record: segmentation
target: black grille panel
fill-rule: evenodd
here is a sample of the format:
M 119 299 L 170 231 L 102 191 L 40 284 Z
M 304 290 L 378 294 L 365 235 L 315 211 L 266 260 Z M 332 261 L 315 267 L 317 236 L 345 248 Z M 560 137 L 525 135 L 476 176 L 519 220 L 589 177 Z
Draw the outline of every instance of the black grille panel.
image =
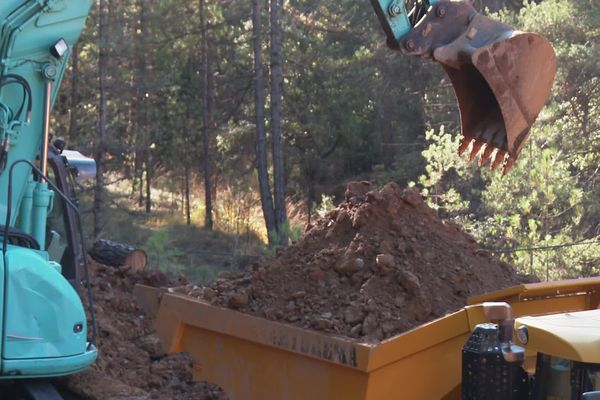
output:
M 496 324 L 487 323 L 478 325 L 463 348 L 462 355 L 462 400 L 524 400 L 528 398 L 527 379 L 527 374 L 521 367 L 520 363 L 508 363 L 504 358 L 498 337 L 498 329 Z

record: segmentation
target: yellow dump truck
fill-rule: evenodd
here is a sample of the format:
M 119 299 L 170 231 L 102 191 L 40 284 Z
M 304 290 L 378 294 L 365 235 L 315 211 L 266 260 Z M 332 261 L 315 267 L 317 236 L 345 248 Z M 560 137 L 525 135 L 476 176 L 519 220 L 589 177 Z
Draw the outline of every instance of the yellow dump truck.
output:
M 136 286 L 135 293 L 140 303 L 154 318 L 157 331 L 167 352 L 189 352 L 194 360 L 195 379 L 209 381 L 220 385 L 232 400 L 421 400 L 450 399 L 493 400 L 524 399 L 547 400 L 584 400 L 599 399 L 600 381 L 600 278 L 583 279 L 521 285 L 471 298 L 466 307 L 407 332 L 376 344 L 365 344 L 343 337 L 328 335 L 256 317 L 211 305 L 195 298 L 141 285 Z

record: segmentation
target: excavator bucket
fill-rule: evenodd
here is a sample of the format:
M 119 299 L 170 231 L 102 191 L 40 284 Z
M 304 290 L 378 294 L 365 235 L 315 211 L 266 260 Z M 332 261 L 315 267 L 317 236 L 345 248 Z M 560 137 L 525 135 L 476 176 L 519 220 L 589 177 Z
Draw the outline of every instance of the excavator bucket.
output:
M 538 34 L 517 31 L 512 27 L 484 16 L 477 12 L 469 2 L 454 0 L 371 0 L 388 38 L 388 45 L 408 55 L 431 59 L 442 64 L 452 83 L 459 104 L 462 136 L 459 148 L 459 155 L 469 150 L 470 161 L 480 154 L 479 164 L 484 166 L 490 159 L 492 170 L 503 164 L 505 174 L 512 168 L 530 134 L 530 130 L 550 94 L 556 71 L 556 59 L 553 49 L 548 40 Z M 414 7 L 406 8 L 409 3 Z
M 452 83 L 459 104 L 462 136 L 459 148 L 460 155 L 470 148 L 469 161 L 480 153 L 479 165 L 484 165 L 491 159 L 491 168 L 494 169 L 503 164 L 505 174 L 512 168 L 530 134 L 530 130 L 550 94 L 556 71 L 556 61 L 553 49 L 549 43 L 543 36 L 533 33 L 519 32 L 479 14 L 464 35 L 451 44 L 434 50 L 434 59 L 442 64 Z

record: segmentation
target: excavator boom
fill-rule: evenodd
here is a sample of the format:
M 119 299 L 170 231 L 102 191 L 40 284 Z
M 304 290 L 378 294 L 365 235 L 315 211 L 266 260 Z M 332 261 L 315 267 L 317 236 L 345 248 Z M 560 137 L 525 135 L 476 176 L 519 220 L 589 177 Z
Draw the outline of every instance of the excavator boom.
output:
M 441 64 L 452 82 L 460 110 L 462 138 L 458 150 L 460 155 L 470 149 L 468 159 L 472 160 L 480 153 L 479 165 L 483 166 L 490 160 L 492 170 L 503 164 L 505 174 L 512 168 L 530 134 L 530 130 L 550 94 L 556 71 L 556 59 L 551 44 L 540 34 L 517 31 L 512 27 L 486 17 L 477 12 L 469 2 L 458 0 L 371 0 L 387 38 L 388 46 L 407 55 L 430 59 Z

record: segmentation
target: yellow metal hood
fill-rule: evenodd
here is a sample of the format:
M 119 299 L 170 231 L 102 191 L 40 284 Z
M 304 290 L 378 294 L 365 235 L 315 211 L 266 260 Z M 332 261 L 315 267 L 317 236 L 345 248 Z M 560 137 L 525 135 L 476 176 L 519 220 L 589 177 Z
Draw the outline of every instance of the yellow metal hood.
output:
M 525 346 L 528 351 L 534 351 L 575 361 L 600 364 L 600 310 L 581 311 L 531 317 L 521 317 L 516 320 L 516 328 L 523 326 L 527 327 L 529 339 Z

